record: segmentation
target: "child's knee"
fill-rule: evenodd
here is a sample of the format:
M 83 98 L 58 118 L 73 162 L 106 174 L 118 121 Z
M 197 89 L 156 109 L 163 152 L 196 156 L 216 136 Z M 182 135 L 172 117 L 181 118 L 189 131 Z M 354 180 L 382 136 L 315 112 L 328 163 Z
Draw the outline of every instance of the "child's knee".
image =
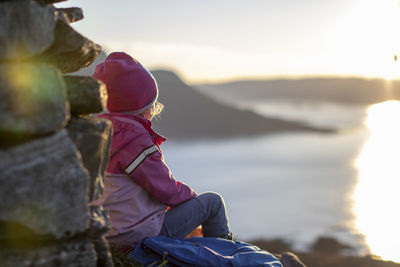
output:
M 212 205 L 225 205 L 222 195 L 218 194 L 220 193 L 212 192 L 207 192 L 200 194 L 199 197 L 204 199 Z

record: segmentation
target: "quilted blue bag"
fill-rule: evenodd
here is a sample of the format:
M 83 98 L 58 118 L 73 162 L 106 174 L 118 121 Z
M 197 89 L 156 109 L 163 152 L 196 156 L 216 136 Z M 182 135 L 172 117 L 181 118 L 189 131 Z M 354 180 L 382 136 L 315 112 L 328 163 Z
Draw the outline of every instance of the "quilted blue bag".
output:
M 227 240 L 226 239 L 206 237 L 202 238 L 193 237 L 189 239 L 179 239 L 159 236 L 143 239 L 134 250 L 130 252 L 129 257 L 146 266 L 157 266 L 164 263 L 162 266 L 219 266 L 245 266 L 249 267 L 254 266 L 260 266 L 283 267 L 279 260 L 269 253 L 253 245 L 244 242 Z

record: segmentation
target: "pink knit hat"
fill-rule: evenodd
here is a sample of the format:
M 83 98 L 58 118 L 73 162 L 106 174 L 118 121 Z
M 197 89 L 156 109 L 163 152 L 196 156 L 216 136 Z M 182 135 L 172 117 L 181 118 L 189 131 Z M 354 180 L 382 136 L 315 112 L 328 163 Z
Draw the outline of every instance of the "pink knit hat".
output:
M 152 105 L 158 99 L 158 87 L 155 79 L 138 61 L 127 54 L 122 52 L 113 52 L 104 61 L 96 66 L 93 76 L 106 84 L 108 94 L 107 109 L 111 112 L 134 112 L 135 114 L 139 114 Z

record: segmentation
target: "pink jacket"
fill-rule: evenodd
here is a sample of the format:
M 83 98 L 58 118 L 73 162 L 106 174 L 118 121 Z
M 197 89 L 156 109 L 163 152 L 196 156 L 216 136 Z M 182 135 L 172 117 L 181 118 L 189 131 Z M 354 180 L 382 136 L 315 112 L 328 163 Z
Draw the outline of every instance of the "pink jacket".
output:
M 111 222 L 111 228 L 106 237 L 112 243 L 117 243 L 121 245 L 135 247 L 139 241 L 145 237 L 159 235 L 167 206 L 175 206 L 196 196 L 195 192 L 189 187 L 183 183 L 176 181 L 164 161 L 160 146 L 166 139 L 152 130 L 150 121 L 140 116 L 120 113 L 106 113 L 97 116 L 111 120 L 113 127 L 113 135 L 108 166 L 106 170 L 104 182 L 104 192 L 101 198 L 95 201 L 95 205 L 100 205 L 109 210 Z

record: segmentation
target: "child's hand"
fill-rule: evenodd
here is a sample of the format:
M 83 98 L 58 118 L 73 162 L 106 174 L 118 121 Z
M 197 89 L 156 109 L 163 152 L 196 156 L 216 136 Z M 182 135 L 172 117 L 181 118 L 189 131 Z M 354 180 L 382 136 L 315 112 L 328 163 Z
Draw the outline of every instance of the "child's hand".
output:
M 200 226 L 199 226 L 195 229 L 188 235 L 187 234 L 186 238 L 197 237 L 203 237 L 203 232 L 201 224 Z

